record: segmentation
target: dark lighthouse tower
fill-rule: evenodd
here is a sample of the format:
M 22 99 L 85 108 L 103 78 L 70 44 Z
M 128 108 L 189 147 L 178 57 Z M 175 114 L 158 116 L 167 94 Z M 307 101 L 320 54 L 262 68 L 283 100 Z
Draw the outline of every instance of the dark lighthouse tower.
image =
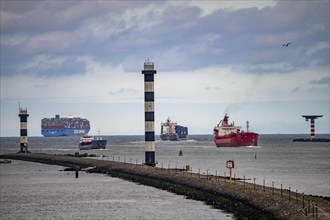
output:
M 320 118 L 318 117 L 323 117 L 323 115 L 302 115 L 302 118 L 303 116 L 306 120 L 306 121 L 310 120 L 310 140 L 313 141 L 315 137 L 315 119 Z
M 28 147 L 27 130 L 27 117 L 30 115 L 27 112 L 27 108 L 21 108 L 19 105 L 19 115 L 18 115 L 20 118 L 20 152 L 24 153 L 28 153 Z
M 145 112 L 145 164 L 150 166 L 154 166 L 156 165 L 155 160 L 155 130 L 154 121 L 155 117 L 154 110 L 154 74 L 156 74 L 156 70 L 154 70 L 154 63 L 152 62 L 146 61 L 144 64 L 144 70 L 142 70 L 142 74 L 144 74 L 144 90 Z

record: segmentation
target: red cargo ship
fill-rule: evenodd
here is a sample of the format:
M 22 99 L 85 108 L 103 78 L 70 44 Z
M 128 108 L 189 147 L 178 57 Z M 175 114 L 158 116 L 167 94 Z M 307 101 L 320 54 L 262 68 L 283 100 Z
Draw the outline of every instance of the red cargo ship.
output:
M 249 122 L 247 121 L 247 132 L 241 131 L 241 126 L 235 126 L 234 123 L 229 124 L 229 116 L 226 114 L 224 117 L 214 129 L 214 140 L 217 147 L 230 147 L 251 146 L 257 146 L 258 140 L 258 134 L 253 132 L 249 132 Z

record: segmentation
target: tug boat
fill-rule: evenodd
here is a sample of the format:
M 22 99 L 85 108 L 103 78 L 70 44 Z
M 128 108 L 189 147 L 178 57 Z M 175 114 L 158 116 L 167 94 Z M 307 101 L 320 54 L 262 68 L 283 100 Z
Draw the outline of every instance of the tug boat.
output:
M 217 147 L 230 147 L 251 146 L 257 146 L 258 142 L 258 133 L 250 132 L 249 129 L 249 123 L 247 120 L 246 124 L 247 130 L 246 132 L 242 131 L 241 130 L 241 126 L 235 126 L 234 123 L 229 124 L 229 117 L 226 113 L 224 117 L 214 129 L 214 141 Z

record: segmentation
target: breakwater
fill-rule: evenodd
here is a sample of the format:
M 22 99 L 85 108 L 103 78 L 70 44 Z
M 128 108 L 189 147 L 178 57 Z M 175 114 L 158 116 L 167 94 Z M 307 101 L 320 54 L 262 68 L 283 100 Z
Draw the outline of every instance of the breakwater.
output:
M 311 197 L 288 191 L 247 183 L 241 180 L 236 180 L 231 186 L 226 178 L 218 176 L 204 175 L 199 174 L 176 169 L 167 169 L 136 164 L 88 158 L 81 158 L 72 156 L 45 154 L 38 154 L 34 153 L 26 154 L 18 153 L 20 154 L 10 154 L 0 155 L 1 159 L 14 159 L 58 165 L 69 167 L 79 167 L 83 169 L 89 168 L 88 172 L 102 173 L 147 185 L 149 185 L 176 193 L 184 195 L 189 199 L 201 200 L 214 207 L 226 210 L 232 213 L 239 219 L 328 219 L 329 215 L 329 208 L 328 201 L 323 198 Z

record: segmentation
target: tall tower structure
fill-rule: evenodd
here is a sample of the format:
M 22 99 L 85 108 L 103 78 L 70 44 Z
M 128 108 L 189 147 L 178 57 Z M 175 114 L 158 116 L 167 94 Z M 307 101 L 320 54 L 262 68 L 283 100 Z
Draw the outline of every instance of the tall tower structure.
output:
M 150 166 L 154 166 L 156 165 L 155 160 L 155 130 L 154 121 L 155 117 L 154 110 L 154 74 L 156 74 L 156 70 L 154 70 L 154 63 L 152 62 L 146 61 L 144 64 L 144 70 L 142 70 L 142 74 L 144 74 L 144 86 L 145 120 L 145 164 Z
M 27 130 L 27 117 L 30 115 L 27 112 L 27 108 L 21 108 L 19 105 L 19 115 L 18 115 L 20 118 L 20 152 L 28 153 L 28 147 Z
M 323 115 L 302 115 L 302 118 L 303 116 L 306 120 L 306 121 L 310 120 L 310 140 L 313 141 L 315 137 L 315 119 L 320 118 L 318 117 L 323 117 Z

